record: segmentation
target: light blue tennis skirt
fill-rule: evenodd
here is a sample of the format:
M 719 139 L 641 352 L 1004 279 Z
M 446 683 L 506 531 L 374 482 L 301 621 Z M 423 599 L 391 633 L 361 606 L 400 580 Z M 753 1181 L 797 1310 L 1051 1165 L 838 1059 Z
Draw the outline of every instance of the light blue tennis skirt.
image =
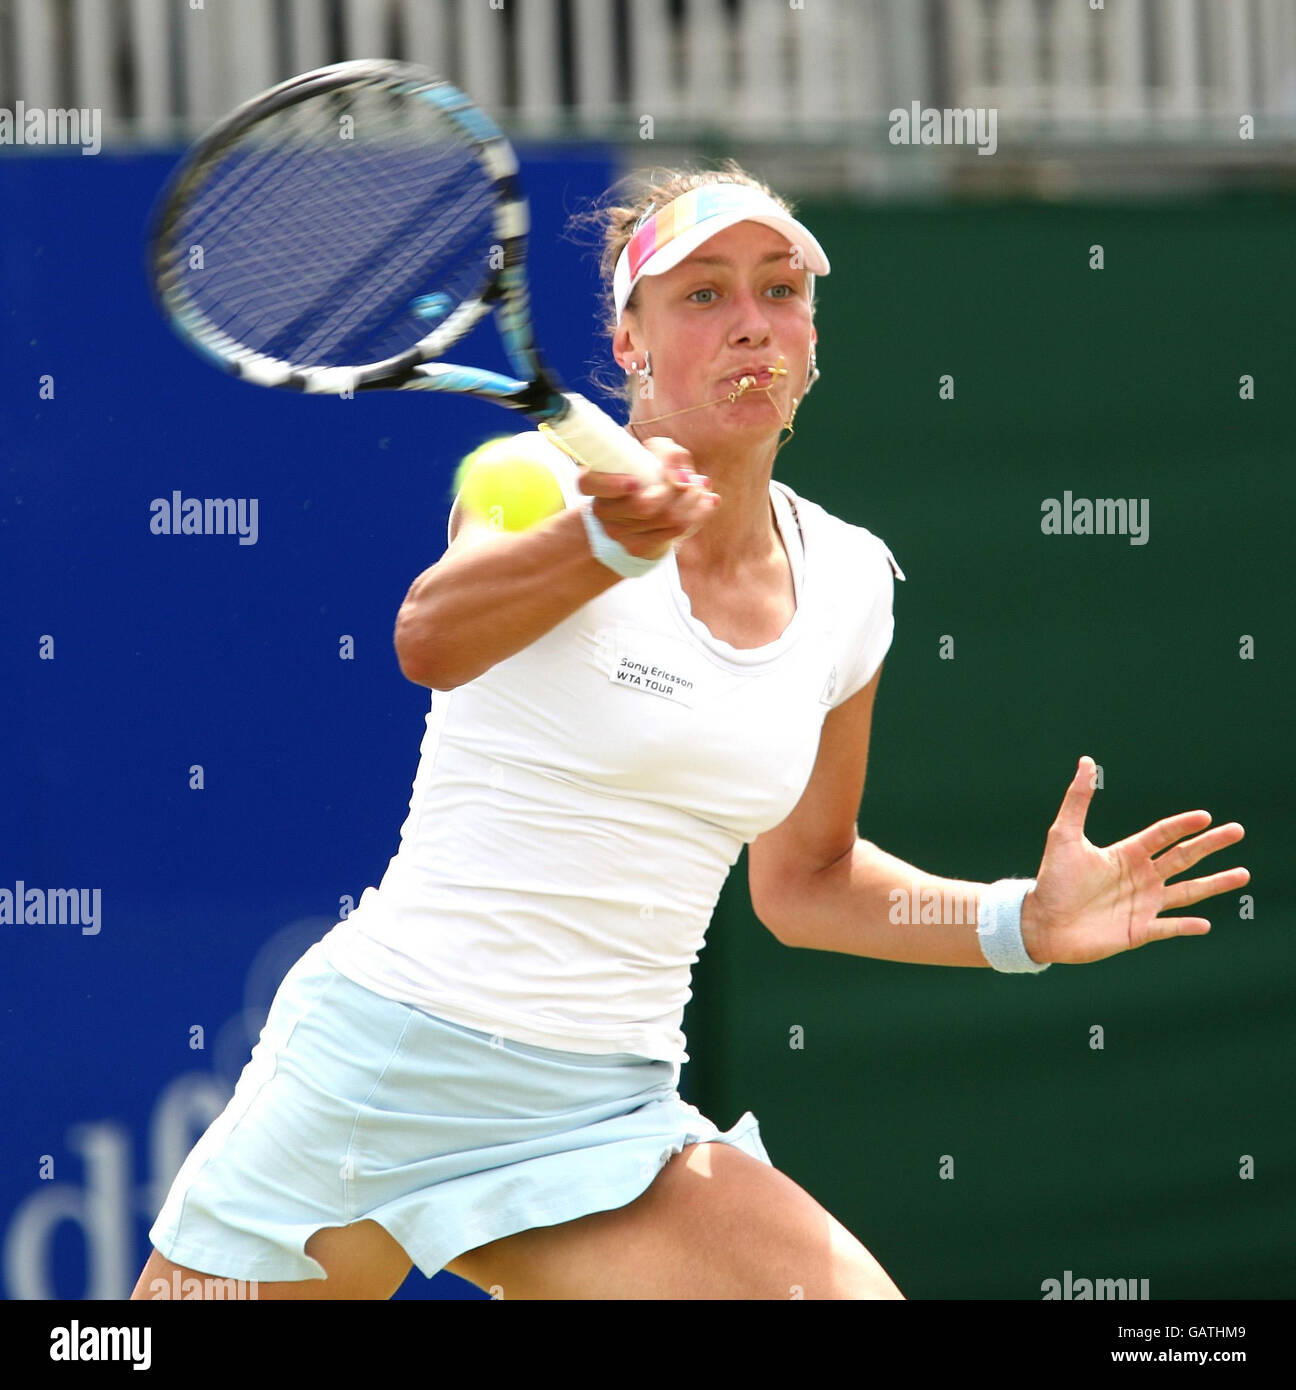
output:
M 388 1231 L 429 1279 L 465 1251 L 517 1232 L 624 1206 L 645 1191 L 670 1157 L 692 1142 L 725 1141 L 770 1164 L 751 1111 L 725 1133 L 679 1096 L 674 1064 L 628 1053 L 582 1055 L 504 1040 L 380 996 L 333 970 L 317 942 L 291 967 L 275 995 L 265 1026 L 225 1110 L 214 1120 L 181 1167 L 148 1237 L 174 1263 L 217 1277 L 276 1282 L 326 1277 L 322 1266 L 303 1252 L 306 1241 L 318 1229 L 372 1219 Z

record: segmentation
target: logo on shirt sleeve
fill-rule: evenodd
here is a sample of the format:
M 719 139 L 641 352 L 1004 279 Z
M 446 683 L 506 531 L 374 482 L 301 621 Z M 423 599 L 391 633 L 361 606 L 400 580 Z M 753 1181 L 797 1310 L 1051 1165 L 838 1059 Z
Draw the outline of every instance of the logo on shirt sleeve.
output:
M 831 668 L 820 697 L 821 704 L 831 705 L 837 688 L 838 676 L 837 666 Z

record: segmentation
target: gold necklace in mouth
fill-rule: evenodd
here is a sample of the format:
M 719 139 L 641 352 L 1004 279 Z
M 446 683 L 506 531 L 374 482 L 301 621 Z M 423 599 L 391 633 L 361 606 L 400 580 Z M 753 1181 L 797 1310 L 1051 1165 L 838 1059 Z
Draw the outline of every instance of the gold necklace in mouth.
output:
M 780 430 L 788 429 L 787 439 L 780 440 L 775 455 L 794 435 L 793 423 L 800 402 L 798 397 L 793 397 L 788 419 L 784 420 L 771 390 L 779 377 L 788 375 L 784 355 L 780 353 L 777 366 L 769 368 L 772 378 L 769 386 L 759 388 L 754 377 L 746 374 L 740 379 L 735 389 L 725 395 L 694 406 L 631 422 L 630 427 L 634 432 L 639 425 L 651 423 L 724 402 L 733 403 L 751 389 L 764 390 L 780 419 Z

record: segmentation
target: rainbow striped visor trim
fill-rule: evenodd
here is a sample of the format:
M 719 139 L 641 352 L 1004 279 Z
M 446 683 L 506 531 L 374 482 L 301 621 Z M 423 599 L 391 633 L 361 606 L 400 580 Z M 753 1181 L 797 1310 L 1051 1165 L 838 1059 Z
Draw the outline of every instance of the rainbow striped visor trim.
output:
M 784 212 L 773 200 L 747 184 L 711 184 L 689 191 L 643 220 L 622 252 L 614 274 L 614 296 L 618 323 L 636 282 L 643 275 L 662 274 L 676 266 L 704 242 L 733 224 L 750 219 L 770 226 L 786 235 L 790 246 L 800 247 L 810 276 L 810 291 L 813 296 L 813 276 L 829 274 L 829 263 L 819 243 L 801 223 Z

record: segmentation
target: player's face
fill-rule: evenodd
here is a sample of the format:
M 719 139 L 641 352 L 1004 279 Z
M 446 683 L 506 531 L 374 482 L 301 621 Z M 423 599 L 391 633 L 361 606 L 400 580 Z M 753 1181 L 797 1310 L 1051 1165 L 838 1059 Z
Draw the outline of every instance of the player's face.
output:
M 788 418 L 793 397 L 803 397 L 810 349 L 816 335 L 811 318 L 808 277 L 800 256 L 781 233 L 763 224 L 743 221 L 703 242 L 688 258 L 661 276 L 643 276 L 637 284 L 639 310 L 624 317 L 615 345 L 627 368 L 631 360 L 643 361 L 643 346 L 652 351 L 651 396 L 631 377 L 635 393 L 631 419 L 645 418 L 720 398 L 735 390 L 745 367 L 775 368 L 782 354 L 785 377 L 763 370 L 755 383 L 772 391 L 750 389 L 736 400 L 660 422 L 660 431 L 680 441 L 732 440 L 735 433 L 752 435 L 753 443 L 767 435 L 778 438 L 779 417 Z

